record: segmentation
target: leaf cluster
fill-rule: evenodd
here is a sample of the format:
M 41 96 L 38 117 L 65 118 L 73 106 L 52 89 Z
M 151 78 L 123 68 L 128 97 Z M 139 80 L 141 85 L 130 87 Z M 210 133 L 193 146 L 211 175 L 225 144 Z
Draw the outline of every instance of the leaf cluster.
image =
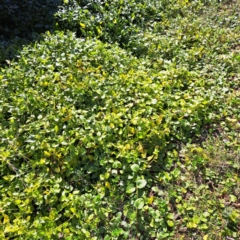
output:
M 0 235 L 2 239 L 155 239 L 216 239 L 239 238 L 239 219 L 240 190 L 239 179 L 239 118 L 240 114 L 239 87 L 239 3 L 232 3 L 231 8 L 224 5 L 209 4 L 206 8 L 203 1 L 174 0 L 170 1 L 64 1 L 56 15 L 57 29 L 54 33 L 46 32 L 43 39 L 24 47 L 17 58 L 0 69 L 0 197 L 1 220 Z

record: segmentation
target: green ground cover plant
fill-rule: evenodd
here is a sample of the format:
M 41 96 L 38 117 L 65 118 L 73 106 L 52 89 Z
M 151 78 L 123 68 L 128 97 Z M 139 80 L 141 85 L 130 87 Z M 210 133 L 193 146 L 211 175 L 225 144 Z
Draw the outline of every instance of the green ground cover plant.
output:
M 166 1 L 92 1 L 68 1 L 64 0 L 55 16 L 53 30 L 45 32 L 40 39 L 25 46 L 11 60 L 7 52 L 2 52 L 7 65 L 0 68 L 0 219 L 0 235 L 1 239 L 159 239 L 240 239 L 240 102 L 240 45 L 240 4 L 238 0 L 225 2 L 176 0 Z

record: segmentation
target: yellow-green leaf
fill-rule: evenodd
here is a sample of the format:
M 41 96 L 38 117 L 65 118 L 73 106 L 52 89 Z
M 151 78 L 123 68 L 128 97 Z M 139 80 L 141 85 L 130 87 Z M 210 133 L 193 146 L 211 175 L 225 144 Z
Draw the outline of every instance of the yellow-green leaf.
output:
M 57 173 L 60 173 L 61 170 L 60 167 L 57 167 L 53 170 Z
M 85 28 L 87 26 L 85 24 L 80 22 L 81 23 L 79 23 L 82 28 Z
M 169 227 L 173 227 L 174 226 L 174 222 L 170 220 L 167 220 L 167 223 Z

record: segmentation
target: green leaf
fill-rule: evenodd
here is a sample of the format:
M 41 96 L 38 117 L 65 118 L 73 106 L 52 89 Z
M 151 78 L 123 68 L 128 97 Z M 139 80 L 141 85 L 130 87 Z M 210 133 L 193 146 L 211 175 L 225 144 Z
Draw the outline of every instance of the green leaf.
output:
M 200 218 L 196 215 L 194 215 L 192 219 L 193 223 L 198 224 L 199 224 L 200 220 Z
M 136 181 L 137 188 L 139 188 L 140 189 L 145 187 L 147 183 L 148 182 L 144 179 L 140 179 Z
M 191 229 L 196 228 L 197 228 L 197 224 L 196 224 L 193 222 L 188 222 L 187 225 L 187 227 Z
M 131 221 L 135 221 L 137 214 L 137 212 L 132 210 L 129 210 L 126 215 L 128 219 L 129 218 Z
M 59 167 L 55 167 L 57 168 L 54 168 L 54 170 L 56 173 L 60 173 L 61 169 Z
M 7 176 L 3 176 L 3 179 L 7 181 L 11 181 L 17 176 L 13 175 L 9 175 Z
M 84 233 L 87 238 L 91 237 L 90 236 L 90 232 L 83 228 L 82 229 L 83 234 Z
M 169 227 L 173 227 L 174 226 L 174 222 L 170 220 L 167 220 L 167 224 Z
M 153 190 L 151 191 L 158 192 L 160 191 L 158 187 L 155 186 L 151 188 Z
M 139 169 L 139 165 L 135 164 L 132 164 L 130 168 L 131 168 L 133 172 L 137 172 Z
M 157 99 L 152 99 L 152 104 L 156 104 L 157 103 Z
M 167 218 L 171 220 L 175 219 L 174 218 L 174 214 L 171 213 L 167 215 Z
M 229 195 L 230 199 L 231 202 L 236 202 L 237 201 L 237 197 L 231 194 Z
M 142 198 L 137 198 L 139 199 L 135 200 L 134 205 L 137 209 L 142 209 L 144 205 L 144 199 Z
M 207 234 L 203 236 L 203 240 L 208 240 L 208 234 Z
M 134 185 L 135 184 L 130 184 L 127 186 L 126 193 L 133 193 L 136 189 Z

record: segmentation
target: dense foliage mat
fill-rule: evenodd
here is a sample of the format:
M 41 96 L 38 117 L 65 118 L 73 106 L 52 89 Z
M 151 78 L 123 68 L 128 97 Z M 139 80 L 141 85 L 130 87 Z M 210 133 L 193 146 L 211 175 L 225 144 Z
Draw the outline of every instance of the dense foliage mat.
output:
M 207 1 L 64 1 L 56 16 L 56 29 L 55 33 L 45 32 L 43 40 L 32 43 L 22 49 L 17 59 L 8 62 L 8 66 L 0 69 L 0 172 L 1 176 L 0 183 L 0 235 L 2 239 L 195 239 L 238 239 L 240 235 L 240 183 L 239 179 L 240 161 L 240 119 L 239 64 L 240 60 L 239 43 L 239 2 L 205 5 Z

